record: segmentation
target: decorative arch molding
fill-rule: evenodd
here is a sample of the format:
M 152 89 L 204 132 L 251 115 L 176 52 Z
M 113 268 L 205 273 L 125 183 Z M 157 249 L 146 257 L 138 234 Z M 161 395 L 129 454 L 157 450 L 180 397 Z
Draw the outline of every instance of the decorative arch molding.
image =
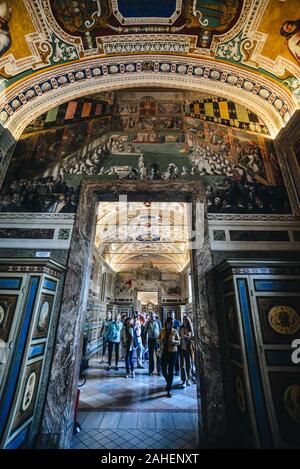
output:
M 135 87 L 154 86 L 183 89 L 214 94 L 233 100 L 251 110 L 261 117 L 269 129 L 271 137 L 275 138 L 278 133 L 286 124 L 297 109 L 297 102 L 287 91 L 269 79 L 255 73 L 224 63 L 215 63 L 208 59 L 188 59 L 174 56 L 170 57 L 149 55 L 131 57 L 116 57 L 108 59 L 100 59 L 89 60 L 82 63 L 75 63 L 52 69 L 46 72 L 36 74 L 18 83 L 0 95 L 0 121 L 4 127 L 10 131 L 16 141 L 30 122 L 41 114 L 66 101 L 97 92 Z

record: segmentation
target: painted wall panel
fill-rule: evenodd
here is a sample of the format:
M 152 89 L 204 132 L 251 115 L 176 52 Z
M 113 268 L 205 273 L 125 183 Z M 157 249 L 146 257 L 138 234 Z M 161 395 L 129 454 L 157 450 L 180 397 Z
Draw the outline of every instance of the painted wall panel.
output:
M 36 406 L 39 394 L 45 361 L 51 317 L 53 309 L 62 266 L 49 259 L 40 261 L 37 263 L 35 259 L 29 260 L 20 260 L 20 265 L 16 265 L 17 260 L 6 260 L 14 264 L 13 270 L 21 270 L 25 271 L 21 278 L 20 274 L 11 274 L 6 279 L 7 273 L 0 273 L 0 282 L 3 278 L 6 286 L 18 285 L 22 287 L 19 291 L 5 290 L 0 291 L 0 303 L 5 314 L 5 302 L 11 301 L 11 313 L 20 319 L 14 322 L 11 327 L 17 339 L 15 343 L 11 342 L 13 352 L 7 375 L 3 377 L 3 384 L 0 405 L 0 429 L 1 447 L 10 448 L 21 448 L 26 447 L 28 441 L 31 437 Z M 1 259 L 2 270 L 6 269 L 5 261 Z M 0 323 L 0 333 L 4 334 L 5 330 Z
M 224 301 L 224 315 L 227 326 L 227 336 L 229 354 L 232 371 L 232 386 L 233 398 L 237 411 L 234 416 L 237 427 L 242 429 L 249 438 L 249 442 L 256 439 L 256 446 L 266 448 L 274 447 L 279 448 L 300 447 L 300 416 L 299 407 L 300 385 L 300 367 L 291 360 L 292 350 L 291 345 L 293 340 L 300 337 L 300 279 L 298 263 L 272 262 L 269 267 L 265 261 L 248 261 L 243 261 L 229 262 L 231 273 L 230 277 L 235 285 L 235 290 L 230 293 L 228 274 L 227 270 L 223 283 Z M 239 326 L 240 343 L 237 338 L 236 322 Z M 225 276 L 224 266 L 217 270 L 223 271 Z M 249 420 L 245 417 L 249 411 Z

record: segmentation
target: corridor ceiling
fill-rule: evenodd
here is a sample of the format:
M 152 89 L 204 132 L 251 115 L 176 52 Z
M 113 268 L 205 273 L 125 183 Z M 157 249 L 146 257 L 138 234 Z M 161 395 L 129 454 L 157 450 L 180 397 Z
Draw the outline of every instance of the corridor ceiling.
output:
M 150 264 L 162 271 L 178 273 L 182 271 L 188 264 L 190 260 L 189 248 L 188 207 L 187 203 L 171 203 L 161 202 L 149 203 L 120 201 L 122 202 L 103 202 L 99 203 L 95 243 L 99 253 L 115 272 L 134 270 L 145 264 Z
M 121 88 L 144 86 L 178 87 L 225 97 L 245 106 L 264 118 L 272 137 L 276 135 L 299 107 L 300 85 L 299 54 L 300 17 L 299 0 L 150 0 L 79 0 L 6 0 L 0 4 L 1 31 L 0 52 L 0 122 L 15 138 L 19 137 L 27 124 L 40 114 L 61 103 L 92 93 Z

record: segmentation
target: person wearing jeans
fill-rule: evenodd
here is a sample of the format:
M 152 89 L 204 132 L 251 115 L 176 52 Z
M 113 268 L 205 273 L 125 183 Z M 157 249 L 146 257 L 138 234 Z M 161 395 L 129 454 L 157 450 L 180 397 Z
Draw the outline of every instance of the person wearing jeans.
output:
M 134 336 L 134 330 L 131 319 L 128 317 L 125 321 L 121 333 L 121 341 L 125 351 L 126 378 L 130 378 L 128 377 L 134 378 L 135 374 L 134 369 L 134 353 L 135 349 Z
M 115 370 L 118 370 L 119 352 L 119 348 L 121 337 L 120 338 L 121 331 L 123 324 L 121 320 L 121 316 L 118 314 L 113 321 L 110 322 L 108 326 L 107 334 L 106 338 L 108 343 L 108 366 L 107 371 L 111 369 L 111 365 L 112 359 L 113 348 L 115 348 Z
M 143 355 L 142 330 L 141 325 L 141 323 L 138 317 L 138 313 L 136 313 L 134 320 L 134 329 L 136 337 L 137 345 L 137 368 L 145 369 L 142 363 Z
M 186 386 L 190 386 L 191 372 L 192 359 L 193 351 L 193 343 L 194 333 L 193 326 L 189 317 L 185 315 L 183 318 L 183 323 L 180 328 L 180 363 L 182 384 L 182 388 L 185 388 Z
M 174 368 L 178 353 L 178 347 L 180 343 L 180 338 L 177 330 L 173 328 L 173 321 L 172 317 L 168 317 L 165 323 L 165 327 L 161 331 L 159 337 L 159 342 L 162 356 L 161 360 L 162 368 L 162 372 L 166 382 L 167 397 L 171 397 L 171 392 L 174 372 Z
M 112 313 L 109 311 L 107 314 L 102 326 L 100 335 L 101 335 L 103 341 L 102 346 L 102 362 L 103 362 L 105 357 L 107 344 L 107 337 L 108 329 L 109 325 L 112 320 Z
M 161 325 L 160 321 L 156 319 L 156 315 L 153 311 L 150 318 L 146 324 L 145 328 L 145 332 L 148 338 L 148 343 L 149 365 L 149 375 L 152 375 L 154 371 L 154 355 L 156 354 L 156 350 L 159 348 L 158 339 L 161 329 Z M 161 360 L 157 355 L 157 372 L 160 377 L 161 374 Z
M 179 332 L 180 326 L 180 322 L 175 316 L 175 311 L 173 311 L 168 315 L 172 318 L 173 322 L 173 328 L 177 330 L 178 334 Z M 175 375 L 178 376 L 179 374 L 179 354 L 177 354 L 177 357 L 175 363 Z

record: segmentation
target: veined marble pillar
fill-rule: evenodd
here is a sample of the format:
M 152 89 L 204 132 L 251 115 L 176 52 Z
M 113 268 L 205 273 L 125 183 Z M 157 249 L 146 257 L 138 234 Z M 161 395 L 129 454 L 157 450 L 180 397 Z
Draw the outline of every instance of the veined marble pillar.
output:
M 37 444 L 38 448 L 68 448 L 73 432 L 75 406 L 82 348 L 84 315 L 87 302 L 91 265 L 91 251 L 96 222 L 96 198 L 93 191 L 86 191 L 84 181 L 75 222 L 71 247 L 65 282 L 61 309 L 57 329 L 56 341 L 43 418 Z
M 223 390 L 223 385 L 221 361 L 217 315 L 215 305 L 215 296 L 212 265 L 212 256 L 209 241 L 207 214 L 204 202 L 196 195 L 193 201 L 193 222 L 196 232 L 202 231 L 202 241 L 196 248 L 192 250 L 192 263 L 191 268 L 194 285 L 194 299 L 196 326 L 197 333 L 196 338 L 196 360 L 199 383 L 198 389 L 199 395 L 199 403 L 200 421 L 202 421 L 202 430 L 203 446 L 212 445 L 225 434 L 225 410 Z

